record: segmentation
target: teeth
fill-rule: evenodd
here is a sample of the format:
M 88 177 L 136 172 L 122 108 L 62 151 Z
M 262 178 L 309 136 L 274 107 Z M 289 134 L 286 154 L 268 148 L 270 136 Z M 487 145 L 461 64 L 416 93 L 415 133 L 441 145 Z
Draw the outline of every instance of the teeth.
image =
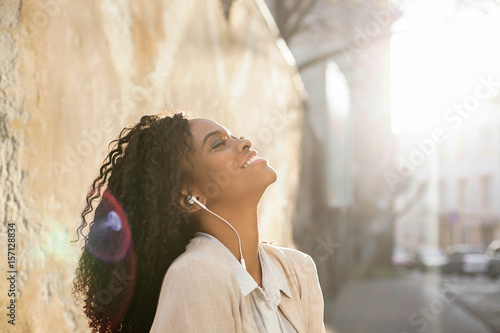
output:
M 245 163 L 243 166 L 243 168 L 245 168 L 253 162 L 258 159 L 260 158 L 256 155 L 255 155 L 246 162 Z

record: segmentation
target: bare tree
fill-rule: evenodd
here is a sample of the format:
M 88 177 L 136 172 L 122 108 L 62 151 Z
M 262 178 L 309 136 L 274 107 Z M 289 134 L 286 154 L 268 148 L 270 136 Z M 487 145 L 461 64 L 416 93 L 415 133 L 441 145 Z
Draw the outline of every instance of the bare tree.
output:
M 402 218 L 407 214 L 420 202 L 428 188 L 428 183 L 425 181 L 419 181 L 412 179 L 408 179 L 408 180 L 396 186 L 389 201 L 388 214 L 389 221 L 388 222 L 390 232 L 383 233 L 381 239 L 374 255 L 368 266 L 368 273 L 370 274 L 373 270 L 375 266 L 383 266 L 388 267 L 392 266 L 391 257 L 394 245 L 393 229 L 395 231 L 395 224 L 398 219 Z M 398 208 L 396 203 L 400 198 L 404 200 L 402 207 Z
M 275 19 L 278 27 L 283 38 L 287 43 L 290 43 L 292 38 L 297 34 L 303 30 L 307 30 L 307 25 L 304 25 L 304 19 L 312 13 L 312 9 L 323 0 L 307 0 L 303 1 L 297 0 L 276 0 L 267 2 L 274 2 L 273 11 L 275 15 Z
M 380 9 L 395 8 L 391 0 L 371 0 L 367 1 L 351 0 L 266 0 L 273 15 L 282 37 L 289 46 L 293 47 L 294 43 L 299 42 L 304 39 L 309 40 L 313 39 L 319 43 L 332 43 L 332 50 L 324 54 L 316 54 L 306 62 L 299 65 L 299 70 L 332 57 L 353 47 L 350 42 L 354 39 L 355 28 L 364 26 L 366 22 L 373 19 L 370 14 Z M 376 38 L 388 38 L 391 34 L 384 33 Z M 394 14 L 394 21 L 399 15 Z
M 364 28 L 368 22 L 375 22 L 373 13 L 389 9 L 390 13 L 390 21 L 372 41 L 378 38 L 390 38 L 390 24 L 399 17 L 398 12 L 393 5 L 394 1 L 385 0 L 265 0 L 273 15 L 282 37 L 294 52 L 294 47 L 321 45 L 328 44 L 327 51 L 322 53 L 314 52 L 298 66 L 300 70 L 319 62 L 325 61 L 339 53 L 346 52 L 346 47 L 352 47 L 357 31 Z M 400 186 L 390 194 L 394 197 L 388 199 L 387 210 L 383 212 L 378 212 L 377 203 L 378 195 L 373 193 L 365 193 L 360 197 L 356 197 L 353 209 L 353 218 L 360 221 L 373 219 L 381 214 L 389 224 L 389 230 L 377 236 L 377 246 L 376 251 L 368 264 L 368 268 L 383 265 L 390 265 L 390 260 L 394 243 L 392 230 L 396 219 L 404 214 L 418 201 L 424 190 L 417 191 L 414 196 L 410 197 L 407 207 L 401 210 L 396 209 L 394 201 L 407 193 L 408 187 Z M 365 165 L 370 165 L 378 156 L 371 155 L 366 157 Z M 377 174 L 372 174 L 373 178 L 377 178 Z M 356 160 L 355 164 L 363 161 Z
M 476 8 L 480 10 L 485 14 L 489 13 L 493 10 L 499 10 L 500 8 L 500 0 L 457 0 L 458 9 L 461 9 Z

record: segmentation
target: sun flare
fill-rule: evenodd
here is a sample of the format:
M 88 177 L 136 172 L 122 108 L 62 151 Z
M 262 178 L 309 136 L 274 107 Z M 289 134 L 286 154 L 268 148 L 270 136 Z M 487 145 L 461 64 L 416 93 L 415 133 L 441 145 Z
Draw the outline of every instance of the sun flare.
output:
M 485 15 L 478 10 L 471 9 L 459 15 L 454 16 L 453 21 L 431 29 L 412 29 L 406 32 L 395 33 L 391 40 L 391 78 L 392 130 L 396 135 L 408 127 L 417 130 L 427 130 L 434 126 L 439 120 L 446 109 L 452 107 L 455 102 L 471 92 L 472 85 L 477 84 L 477 80 L 480 75 L 489 75 L 500 68 L 500 44 L 497 39 L 500 33 L 500 18 L 498 14 Z

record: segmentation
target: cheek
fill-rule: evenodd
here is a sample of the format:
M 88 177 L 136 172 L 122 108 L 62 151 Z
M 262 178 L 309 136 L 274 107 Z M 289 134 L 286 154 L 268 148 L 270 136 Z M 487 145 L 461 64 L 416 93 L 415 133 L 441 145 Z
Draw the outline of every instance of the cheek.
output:
M 206 175 L 208 175 L 207 169 L 208 169 L 204 159 L 199 156 L 196 156 L 196 155 L 192 157 L 191 162 L 193 166 L 193 168 L 191 172 L 192 180 L 193 178 L 194 185 L 202 185 L 205 183 Z
M 219 153 L 218 155 L 210 158 L 206 158 L 196 164 L 193 174 L 194 181 L 201 185 L 205 185 L 209 183 L 223 183 L 227 184 L 233 177 L 239 173 L 237 169 L 238 168 L 232 154 L 227 154 Z
M 209 180 L 209 175 L 210 171 L 209 167 L 203 164 L 197 164 L 194 169 L 193 172 L 193 179 L 194 183 L 198 185 L 202 185 L 206 184 Z

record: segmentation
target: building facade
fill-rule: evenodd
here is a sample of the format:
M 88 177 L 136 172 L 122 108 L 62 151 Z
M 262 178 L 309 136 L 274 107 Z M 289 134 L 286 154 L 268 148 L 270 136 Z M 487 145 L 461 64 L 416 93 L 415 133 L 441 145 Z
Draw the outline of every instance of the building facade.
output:
M 487 245 L 494 239 L 500 239 L 500 99 L 497 95 L 494 99 L 484 101 L 472 115 L 465 120 L 462 124 L 441 147 L 440 152 L 439 200 L 440 204 L 439 217 L 440 245 L 444 246 L 461 243 Z
M 0 332 L 88 332 L 87 321 L 83 316 L 82 304 L 75 304 L 71 293 L 72 281 L 83 243 L 74 243 L 86 194 L 106 155 L 108 143 L 125 127 L 137 123 L 141 115 L 186 110 L 194 116 L 211 118 L 228 127 L 233 133 L 253 139 L 254 147 L 278 171 L 279 179 L 267 191 L 259 206 L 261 239 L 269 241 L 275 239 L 280 245 L 293 247 L 291 224 L 297 192 L 300 157 L 301 131 L 305 96 L 298 72 L 287 48 L 281 42 L 263 1 L 236 1 L 229 7 L 230 2 L 217 0 L 149 2 L 125 1 L 13 1 L 0 1 L 0 78 L 0 244 L 6 249 L 7 225 L 15 225 L 17 274 L 16 287 L 16 330 L 5 319 L 0 322 Z M 1 278 L 0 289 L 9 290 L 8 280 Z M 0 297 L 0 304 L 9 304 L 6 291 Z
M 395 235 L 398 245 L 414 248 L 429 246 L 445 248 L 453 244 L 470 244 L 487 246 L 492 240 L 500 239 L 500 118 L 498 112 L 500 108 L 500 97 L 496 97 L 480 102 L 475 111 L 444 133 L 429 154 L 425 154 L 425 149 L 431 150 L 430 140 L 425 147 L 425 137 L 429 138 L 432 130 L 427 133 L 407 130 L 400 134 L 398 141 L 399 156 L 403 156 L 404 161 L 402 165 L 410 166 L 411 170 L 403 166 L 404 172 L 408 171 L 408 184 L 413 190 L 409 191 L 404 200 L 414 200 L 410 210 L 398 219 Z M 412 156 L 416 152 L 421 152 L 420 156 L 425 156 L 422 163 L 413 163 Z M 419 194 L 415 192 L 419 186 L 423 188 Z

